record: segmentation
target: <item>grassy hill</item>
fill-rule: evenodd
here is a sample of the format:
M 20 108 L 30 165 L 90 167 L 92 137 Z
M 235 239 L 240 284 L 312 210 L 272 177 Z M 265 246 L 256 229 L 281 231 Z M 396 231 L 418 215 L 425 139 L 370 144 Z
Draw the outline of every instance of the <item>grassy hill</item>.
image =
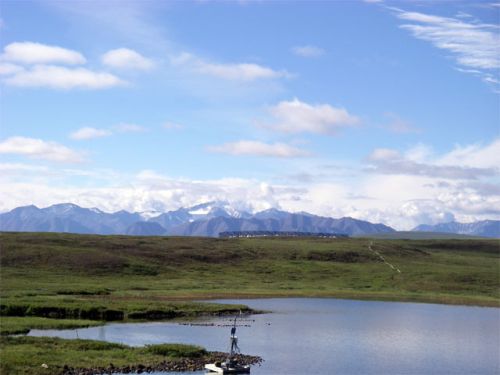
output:
M 390 268 L 373 252 L 368 249 L 369 239 L 268 238 L 223 239 L 182 237 L 150 237 L 108 236 L 38 233 L 1 233 L 1 313 L 10 315 L 29 314 L 37 316 L 113 319 L 165 317 L 194 314 L 204 310 L 214 313 L 220 308 L 215 305 L 209 307 L 187 301 L 201 298 L 275 296 L 327 296 L 351 298 L 424 301 L 448 303 L 487 305 L 500 306 L 499 259 L 500 251 L 499 240 L 374 240 L 373 249 L 402 271 L 399 275 Z

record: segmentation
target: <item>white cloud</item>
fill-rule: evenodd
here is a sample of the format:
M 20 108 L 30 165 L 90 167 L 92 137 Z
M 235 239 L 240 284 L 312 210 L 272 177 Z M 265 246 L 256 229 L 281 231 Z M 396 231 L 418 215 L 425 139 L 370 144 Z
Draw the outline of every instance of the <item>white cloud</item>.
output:
M 276 206 L 276 196 L 287 193 L 288 189 L 275 186 L 256 180 L 232 178 L 213 180 L 201 180 L 173 179 L 159 174 L 153 171 L 143 171 L 133 176 L 115 176 L 116 185 L 103 187 L 77 187 L 70 184 L 63 187 L 55 188 L 40 180 L 29 182 L 12 182 L 0 184 L 0 191 L 5 199 L 0 201 L 0 211 L 24 205 L 30 195 L 30 203 L 42 207 L 61 202 L 72 202 L 85 207 L 97 207 L 108 212 L 114 212 L 123 209 L 134 212 L 153 211 L 151 210 L 165 211 L 176 209 L 182 206 L 186 207 L 208 201 L 221 200 L 223 196 L 242 208 L 249 210 L 262 210 Z M 33 190 L 38 193 L 33 197 Z M 0 176 L 0 181 L 6 176 Z
M 428 199 L 422 200 L 414 200 L 407 202 L 402 205 L 401 209 L 405 214 L 406 218 L 416 223 L 423 223 L 432 225 L 440 223 L 445 223 L 455 221 L 455 216 L 443 202 L 437 202 L 436 200 Z
M 112 127 L 115 131 L 123 133 L 133 132 L 131 133 L 138 132 L 142 132 L 146 131 L 146 128 L 142 126 L 136 124 L 128 123 L 122 123 L 115 125 Z
M 24 70 L 25 69 L 21 66 L 9 63 L 1 63 L 0 61 L 0 75 L 8 75 L 20 72 Z
M 472 21 L 467 22 L 467 19 L 460 19 L 443 17 L 416 12 L 408 12 L 397 9 L 397 15 L 399 18 L 413 23 L 404 24 L 399 27 L 408 30 L 417 38 L 430 42 L 436 47 L 450 52 L 455 58 L 457 63 L 462 66 L 474 69 L 481 72 L 485 81 L 490 81 L 496 78 L 492 75 L 498 75 L 498 70 L 500 67 L 500 35 L 498 25 L 492 24 L 476 23 Z
M 394 149 L 375 149 L 368 158 L 370 166 L 367 170 L 374 173 L 396 175 L 406 175 L 425 176 L 433 178 L 465 180 L 475 180 L 483 177 L 500 176 L 500 170 L 497 165 L 480 163 L 475 166 L 470 165 L 471 157 L 474 152 L 459 150 L 453 151 L 439 159 L 429 162 L 421 161 L 429 150 L 421 148 L 410 150 L 406 157 Z M 488 151 L 483 149 L 479 153 L 484 155 L 488 155 Z M 462 154 L 457 159 L 456 154 Z M 487 159 L 480 157 L 481 161 Z
M 76 140 L 85 140 L 98 138 L 110 136 L 115 132 L 120 133 L 134 133 L 143 132 L 148 129 L 136 124 L 126 123 L 121 123 L 111 127 L 108 129 L 99 129 L 91 127 L 84 127 L 70 134 L 70 138 Z
M 4 51 L 1 57 L 2 60 L 28 64 L 38 64 L 57 63 L 74 65 L 79 64 L 84 64 L 86 60 L 83 55 L 76 51 L 56 46 L 47 45 L 33 42 L 14 42 L 4 47 Z
M 325 50 L 321 48 L 314 46 L 310 45 L 307 45 L 303 46 L 296 46 L 292 48 L 292 52 L 296 55 L 303 57 L 310 58 L 315 58 L 323 56 L 325 54 Z
M 93 170 L 74 171 L 57 167 L 38 173 L 35 166 L 29 167 L 19 166 L 20 173 L 0 173 L 0 193 L 4 198 L 0 203 L 0 211 L 28 204 L 43 206 L 63 202 L 72 202 L 87 207 L 96 207 L 109 212 L 124 209 L 131 211 L 169 210 L 215 200 L 224 200 L 253 212 L 275 206 L 290 211 L 304 211 L 325 216 L 339 217 L 348 216 L 373 222 L 382 222 L 398 229 L 410 229 L 423 222 L 428 224 L 455 219 L 462 222 L 489 219 L 500 219 L 500 195 L 496 186 L 488 186 L 489 194 L 483 194 L 459 181 L 453 180 L 442 183 L 437 179 L 425 176 L 405 175 L 366 174 L 350 180 L 324 182 L 306 181 L 294 181 L 293 185 L 280 184 L 258 179 L 226 178 L 215 180 L 203 180 L 169 177 L 154 171 L 145 170 L 135 175 L 122 174 L 111 171 Z M 88 179 L 86 184 L 76 183 L 71 178 L 76 175 Z M 66 183 L 53 186 L 54 175 Z M 17 168 L 11 165 L 5 168 L 10 171 Z
M 291 75 L 285 71 L 277 71 L 264 66 L 252 63 L 225 63 L 227 64 L 210 62 L 188 53 L 182 53 L 178 55 L 171 57 L 171 63 L 175 66 L 181 66 L 198 73 L 212 76 L 223 79 L 237 81 L 252 81 L 262 79 L 272 79 L 285 77 L 289 77 Z
M 438 159 L 438 163 L 441 165 L 459 165 L 480 168 L 490 168 L 499 169 L 500 142 L 500 138 L 497 138 L 490 143 L 485 145 L 479 143 L 466 146 L 461 146 L 457 145 L 452 151 Z
M 310 154 L 305 151 L 288 145 L 283 143 L 275 143 L 271 144 L 255 141 L 241 140 L 241 141 L 226 143 L 222 145 L 210 147 L 209 151 L 213 152 L 230 154 L 233 155 L 242 155 L 287 158 L 308 156 Z
M 104 65 L 114 68 L 127 69 L 132 69 L 147 70 L 151 69 L 154 65 L 153 61 L 141 55 L 135 51 L 130 49 L 124 48 L 120 48 L 106 52 L 102 57 L 102 61 Z
M 49 168 L 45 166 L 33 165 L 29 164 L 17 163 L 0 163 L 0 171 L 3 175 L 12 174 L 36 173 L 45 173 L 49 171 Z
M 101 72 L 96 72 L 83 68 L 70 68 L 48 65 L 37 65 L 29 70 L 20 71 L 5 79 L 4 82 L 9 85 L 21 87 L 45 87 L 59 89 L 71 89 L 75 88 L 84 89 L 103 89 L 125 85 L 126 82 L 115 76 L 109 73 Z
M 275 71 L 270 68 L 251 63 L 227 64 L 203 63 L 197 66 L 197 70 L 202 73 L 229 80 L 237 80 L 250 81 L 258 79 L 277 78 L 282 77 L 285 73 Z
M 422 143 L 419 143 L 407 150 L 404 154 L 405 157 L 412 161 L 425 163 L 426 162 L 432 158 L 434 153 L 431 147 L 427 145 Z
M 55 142 L 45 141 L 39 139 L 16 136 L 5 139 L 5 140 L 0 143 L 0 154 L 11 154 L 24 155 L 33 158 L 59 162 L 72 163 L 76 163 L 84 161 L 83 156 L 78 152 Z
M 103 129 L 98 129 L 91 127 L 83 127 L 74 132 L 70 134 L 70 138 L 76 140 L 86 140 L 104 137 L 109 136 L 112 134 L 109 130 Z
M 296 97 L 294 100 L 281 102 L 269 109 L 270 114 L 275 118 L 273 123 L 263 125 L 267 128 L 287 133 L 295 133 L 306 132 L 331 135 L 335 133 L 340 129 L 344 127 L 354 125 L 360 121 L 357 117 L 350 114 L 343 108 L 338 108 L 325 104 L 319 104 L 313 105 L 299 101 Z

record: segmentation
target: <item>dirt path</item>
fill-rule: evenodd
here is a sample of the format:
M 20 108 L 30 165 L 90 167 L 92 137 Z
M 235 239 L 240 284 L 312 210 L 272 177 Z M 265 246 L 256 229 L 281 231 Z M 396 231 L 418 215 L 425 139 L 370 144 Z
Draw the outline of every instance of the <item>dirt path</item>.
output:
M 386 264 L 392 269 L 398 272 L 399 273 L 401 273 L 400 269 L 396 267 L 390 263 L 377 251 L 372 248 L 373 242 L 372 240 L 368 246 L 368 249 L 376 255 Z

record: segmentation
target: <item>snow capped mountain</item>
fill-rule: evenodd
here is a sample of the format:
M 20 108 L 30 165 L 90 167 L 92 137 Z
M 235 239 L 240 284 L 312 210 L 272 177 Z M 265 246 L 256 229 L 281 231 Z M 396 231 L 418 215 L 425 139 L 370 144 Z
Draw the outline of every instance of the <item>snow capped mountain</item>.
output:
M 252 216 L 247 212 L 238 210 L 232 206 L 229 202 L 225 201 L 213 201 L 194 206 L 187 209 L 188 212 L 193 220 L 194 221 L 217 217 L 225 217 L 242 218 Z
M 155 217 L 157 217 L 161 215 L 163 213 L 160 211 L 150 210 L 152 211 L 146 211 L 140 212 L 138 213 L 143 220 L 146 221 Z
M 132 213 L 123 210 L 113 213 L 106 213 L 97 208 L 83 208 L 71 203 L 58 204 L 42 209 L 32 205 L 16 208 L 0 215 L 0 231 L 63 232 L 105 234 L 160 235 L 215 236 L 224 231 L 248 231 L 252 230 L 338 233 L 354 236 L 394 232 L 394 229 L 382 224 L 375 224 L 365 221 L 346 217 L 338 219 L 319 216 L 303 212 L 291 213 L 274 208 L 269 209 L 253 214 L 236 208 L 227 201 L 213 201 L 162 213 L 155 211 Z M 441 224 L 433 226 L 423 225 L 416 227 L 413 231 L 432 231 L 492 237 L 500 237 L 500 221 L 488 220 L 468 224 L 454 223 Z
M 487 237 L 500 238 L 500 221 L 496 220 L 485 220 L 471 223 L 460 223 L 456 222 L 442 223 L 434 225 L 420 225 L 413 229 L 413 231 L 439 232 L 442 233 L 451 233 Z
M 234 209 L 228 202 L 222 201 L 213 201 L 186 208 L 181 208 L 177 210 L 167 212 L 147 220 L 149 221 L 156 222 L 169 231 L 178 226 L 183 224 L 206 220 L 219 217 L 234 218 L 246 218 L 251 217 L 251 214 L 247 212 Z
M 0 230 L 7 231 L 39 231 L 107 234 L 161 235 L 216 236 L 223 231 L 246 230 L 297 231 L 356 234 L 364 234 L 394 231 L 393 229 L 381 224 L 374 224 L 364 221 L 349 218 L 335 219 L 323 217 L 305 213 L 291 213 L 273 208 L 253 214 L 246 211 L 234 208 L 229 202 L 221 201 L 214 201 L 163 213 L 154 211 L 138 213 L 131 213 L 123 210 L 113 213 L 107 213 L 95 208 L 83 208 L 71 203 L 58 204 L 42 209 L 32 206 L 21 207 L 0 215 Z

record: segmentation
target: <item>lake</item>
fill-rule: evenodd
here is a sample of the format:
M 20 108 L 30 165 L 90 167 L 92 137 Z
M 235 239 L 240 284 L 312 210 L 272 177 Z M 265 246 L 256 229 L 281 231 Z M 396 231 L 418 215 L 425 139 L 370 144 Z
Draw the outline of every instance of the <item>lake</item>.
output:
M 429 304 L 302 298 L 285 298 L 279 299 L 221 300 L 216 302 L 227 303 L 242 303 L 256 309 L 274 312 L 244 317 L 239 323 L 238 331 L 239 343 L 243 353 L 262 356 L 265 361 L 261 366 L 253 366 L 251 374 L 296 375 L 319 374 L 460 374 L 500 374 L 500 309 L 464 306 L 453 306 Z M 229 350 L 229 318 L 215 318 L 201 321 L 212 325 L 185 325 L 169 322 L 109 324 L 101 327 L 73 330 L 32 330 L 29 335 L 38 336 L 56 336 L 66 338 L 85 338 L 116 342 L 136 346 L 166 342 L 177 342 L 201 345 L 209 350 L 224 351 Z

